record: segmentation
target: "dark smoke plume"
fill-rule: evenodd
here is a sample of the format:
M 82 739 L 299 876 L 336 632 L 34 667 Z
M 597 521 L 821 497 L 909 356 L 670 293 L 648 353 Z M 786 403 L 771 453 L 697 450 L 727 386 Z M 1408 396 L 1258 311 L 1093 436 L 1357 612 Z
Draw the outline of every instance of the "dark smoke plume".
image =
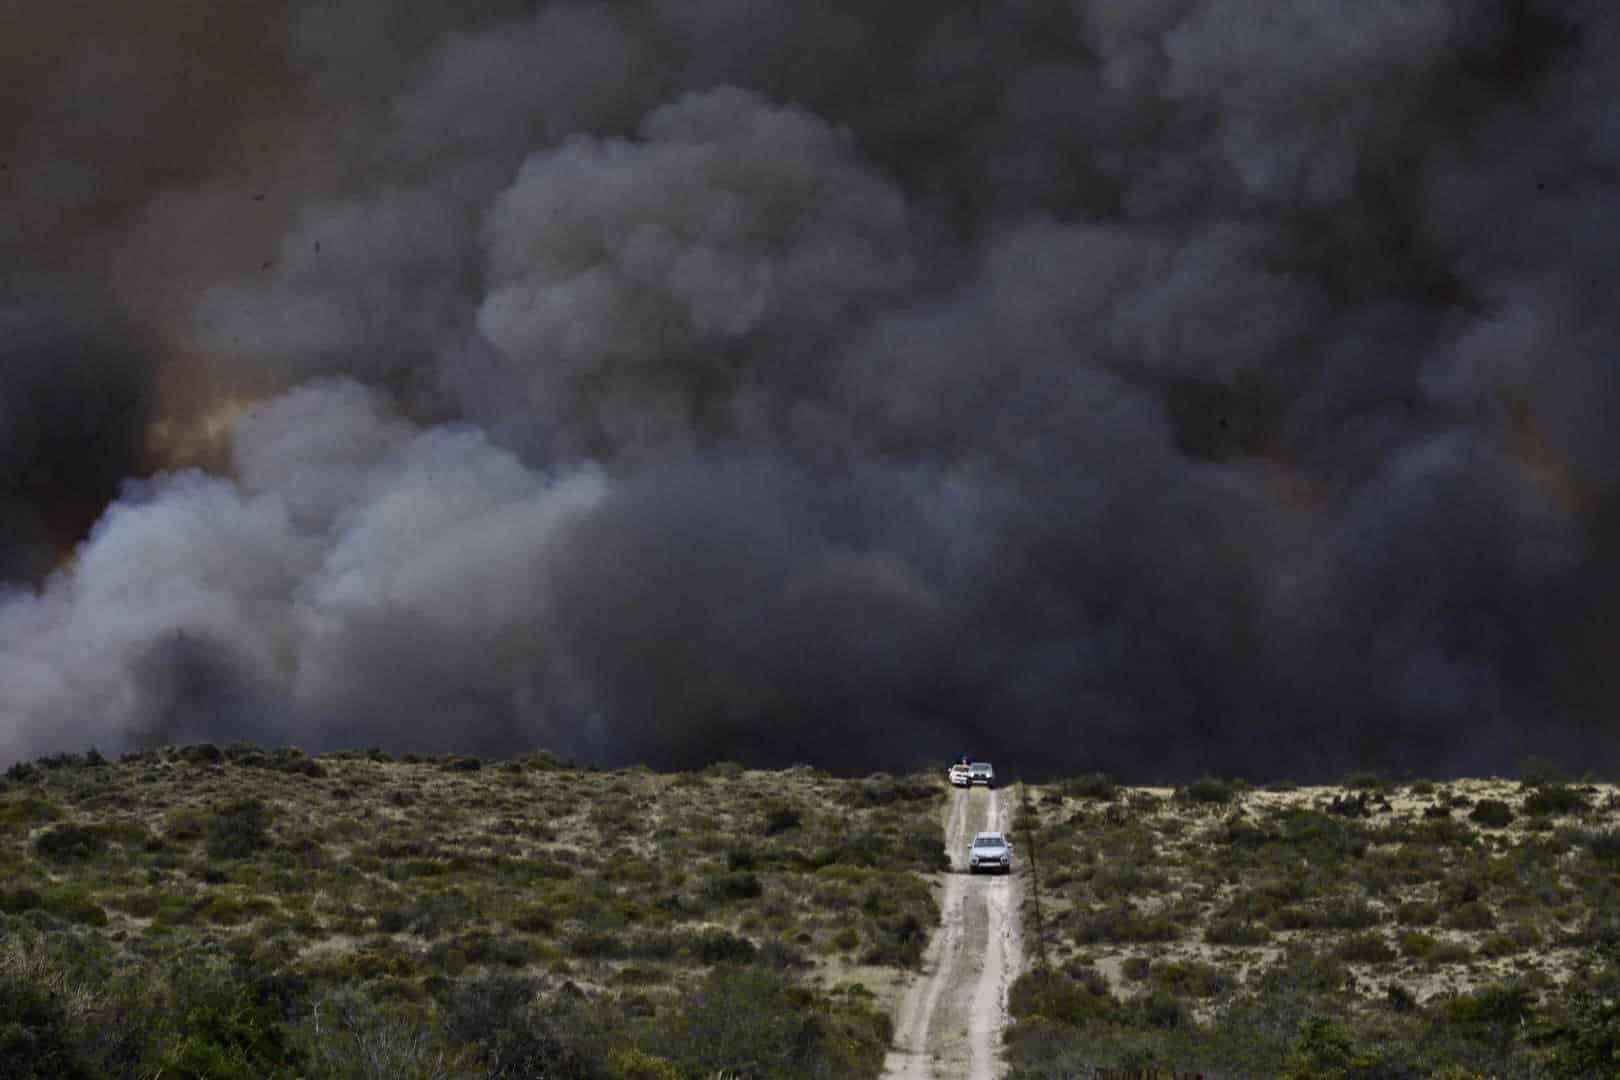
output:
M 694 0 L 162 4 L 104 3 L 17 10 L 0 59 L 14 75 L 0 104 L 0 423 L 0 758 L 189 738 L 506 753 L 542 746 L 605 763 L 812 762 L 844 771 L 905 767 L 970 748 L 1027 775 L 1100 767 L 1128 776 L 1498 772 L 1533 754 L 1582 768 L 1620 764 L 1620 314 L 1620 12 L 1590 0 L 1279 0 L 1019 0 L 997 5 Z

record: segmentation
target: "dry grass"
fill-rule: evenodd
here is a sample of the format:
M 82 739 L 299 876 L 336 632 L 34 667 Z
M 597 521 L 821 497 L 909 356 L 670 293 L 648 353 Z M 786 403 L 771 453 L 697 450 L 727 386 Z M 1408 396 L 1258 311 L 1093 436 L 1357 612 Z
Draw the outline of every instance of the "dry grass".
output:
M 1526 784 L 1500 779 L 1391 785 L 1369 777 L 1330 787 L 1255 788 L 1212 781 L 1186 788 L 1104 788 L 1072 782 L 1032 787 L 1049 951 L 1055 963 L 1132 1009 L 1166 1008 L 1172 998 L 1184 1017 L 1169 1028 L 1216 1030 L 1274 985 L 1287 965 L 1316 964 L 1328 982 L 1337 1024 L 1380 1026 L 1394 1008 L 1436 1017 L 1507 986 L 1530 1002 L 1554 1002 L 1593 959 L 1594 946 L 1615 937 L 1620 883 L 1620 792 L 1609 784 Z M 1026 934 L 1033 935 L 1032 910 L 1026 905 Z
M 748 962 L 864 1014 L 918 955 L 937 917 L 930 877 L 942 858 L 937 809 L 945 787 L 931 776 L 840 780 L 807 768 L 761 773 L 727 764 L 688 774 L 575 769 L 543 754 L 503 764 L 456 758 L 396 760 L 377 752 L 306 757 L 297 752 L 191 747 L 135 754 L 115 764 L 59 759 L 13 769 L 0 794 L 0 927 L 41 941 L 86 939 L 110 969 L 161 971 L 197 954 L 229 957 L 256 972 L 300 980 L 312 997 L 359 986 L 376 998 L 419 1003 L 430 1011 L 451 986 L 499 976 L 587 1000 L 637 999 L 639 1009 L 669 1009 L 719 965 Z

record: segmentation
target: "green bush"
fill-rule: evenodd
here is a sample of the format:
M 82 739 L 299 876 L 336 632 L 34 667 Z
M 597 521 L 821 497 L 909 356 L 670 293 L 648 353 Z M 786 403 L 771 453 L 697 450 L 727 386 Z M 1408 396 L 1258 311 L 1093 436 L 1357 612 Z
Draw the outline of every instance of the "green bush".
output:
M 1205 929 L 1204 938 L 1206 942 L 1212 944 L 1238 946 L 1250 946 L 1263 944 L 1271 939 L 1271 931 L 1262 924 L 1234 918 L 1212 920 Z
M 1523 813 L 1534 816 L 1549 816 L 1575 814 L 1584 811 L 1588 805 L 1588 798 L 1583 792 L 1562 784 L 1545 784 L 1534 789 L 1523 801 Z
M 1112 778 L 1102 772 L 1096 772 L 1069 779 L 1061 786 L 1062 794 L 1068 797 L 1110 802 L 1117 798 L 1117 787 Z
M 77 1045 L 77 1038 L 60 998 L 45 986 L 24 975 L 0 969 L 0 1075 L 10 1080 L 77 1080 L 94 1076 Z
M 1076 916 L 1073 933 L 1077 941 L 1088 944 L 1103 943 L 1164 942 L 1178 939 L 1183 933 L 1183 927 L 1163 914 L 1144 915 L 1126 903 Z
M 1212 965 L 1195 960 L 1154 963 L 1151 967 L 1149 977 L 1153 984 L 1161 989 L 1177 994 L 1198 998 L 1212 997 L 1227 993 L 1236 986 L 1236 980 L 1232 975 Z
M 1469 819 L 1484 827 L 1491 828 L 1503 828 L 1511 824 L 1513 817 L 1512 809 L 1504 800 L 1488 799 L 1480 799 L 1469 813 Z
M 268 828 L 270 812 L 263 802 L 254 798 L 233 801 L 216 808 L 205 821 L 204 830 L 206 851 L 210 858 L 221 860 L 244 859 L 269 846 Z
M 785 976 L 758 966 L 720 967 L 684 997 L 680 1008 L 659 1011 L 636 1049 L 672 1062 L 684 1076 L 778 1077 L 787 1080 L 824 1076 L 858 1077 L 878 1074 L 891 1032 L 886 1018 L 849 1003 L 837 1009 Z
M 41 857 L 54 862 L 80 861 L 95 858 L 106 850 L 106 839 L 100 831 L 91 827 L 67 823 L 50 827 L 34 839 L 33 847 Z
M 802 824 L 802 814 L 797 808 L 786 804 L 779 804 L 766 809 L 761 833 L 766 837 L 772 837 L 788 831 L 800 828 Z
M 704 894 L 714 900 L 722 902 L 757 898 L 763 894 L 763 887 L 759 879 L 754 873 L 746 871 L 733 871 L 712 876 L 704 884 Z
M 1204 777 L 1178 790 L 1175 795 L 1180 801 L 1202 804 L 1223 804 L 1231 802 L 1236 793 L 1232 785 L 1225 781 L 1211 777 Z
M 1078 981 L 1059 971 L 1035 969 L 1020 975 L 1010 988 L 1008 1000 L 1009 1014 L 1016 1020 L 1039 1018 L 1075 1027 L 1084 1027 L 1091 1024 L 1119 1022 L 1123 1016 L 1122 1005 L 1106 990 L 1106 982 L 1099 986 Z
M 1348 963 L 1362 963 L 1381 964 L 1395 959 L 1396 953 L 1379 933 L 1363 933 L 1350 936 L 1339 943 L 1333 952 L 1339 959 Z
M 272 983 L 241 981 L 222 965 L 205 961 L 174 969 L 168 981 L 157 986 L 139 1009 L 146 1042 L 140 1058 L 141 1074 L 181 1080 L 248 1080 L 299 1076 L 303 1057 L 285 1018 L 285 1006 Z
M 1461 904 L 1448 913 L 1445 924 L 1456 929 L 1475 931 L 1492 930 L 1496 924 L 1496 918 L 1489 906 L 1478 900 Z
M 1396 909 L 1396 919 L 1401 925 L 1416 926 L 1433 926 L 1439 921 L 1440 911 L 1438 904 L 1422 901 L 1407 901 L 1399 904 Z

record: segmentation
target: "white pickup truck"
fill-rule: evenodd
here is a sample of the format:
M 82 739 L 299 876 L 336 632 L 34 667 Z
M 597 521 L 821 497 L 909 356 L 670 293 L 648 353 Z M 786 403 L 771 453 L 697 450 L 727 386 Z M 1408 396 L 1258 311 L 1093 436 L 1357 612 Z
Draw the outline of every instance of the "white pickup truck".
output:
M 971 783 L 970 774 L 970 765 L 958 763 L 950 766 L 948 773 L 948 780 L 953 786 L 962 787 L 969 787 Z
M 989 788 L 994 788 L 994 771 L 992 765 L 987 762 L 974 762 L 968 768 L 970 785 L 982 784 Z

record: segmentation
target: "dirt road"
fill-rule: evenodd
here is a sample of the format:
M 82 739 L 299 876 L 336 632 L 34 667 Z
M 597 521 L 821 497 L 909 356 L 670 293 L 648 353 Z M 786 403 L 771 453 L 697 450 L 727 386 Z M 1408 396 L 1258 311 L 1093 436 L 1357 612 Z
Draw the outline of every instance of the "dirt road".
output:
M 925 953 L 921 974 L 908 986 L 896 1017 L 895 1043 L 885 1062 L 885 1076 L 893 1080 L 991 1079 L 1001 1073 L 998 1050 L 1006 1016 L 1007 991 L 1022 964 L 1022 945 L 1017 922 L 1021 885 L 1017 875 L 970 875 L 966 861 L 967 848 L 976 831 L 1005 830 L 1010 824 L 1008 794 L 1003 792 L 976 788 L 950 793 L 945 832 L 953 870 L 942 876 L 941 921 Z

